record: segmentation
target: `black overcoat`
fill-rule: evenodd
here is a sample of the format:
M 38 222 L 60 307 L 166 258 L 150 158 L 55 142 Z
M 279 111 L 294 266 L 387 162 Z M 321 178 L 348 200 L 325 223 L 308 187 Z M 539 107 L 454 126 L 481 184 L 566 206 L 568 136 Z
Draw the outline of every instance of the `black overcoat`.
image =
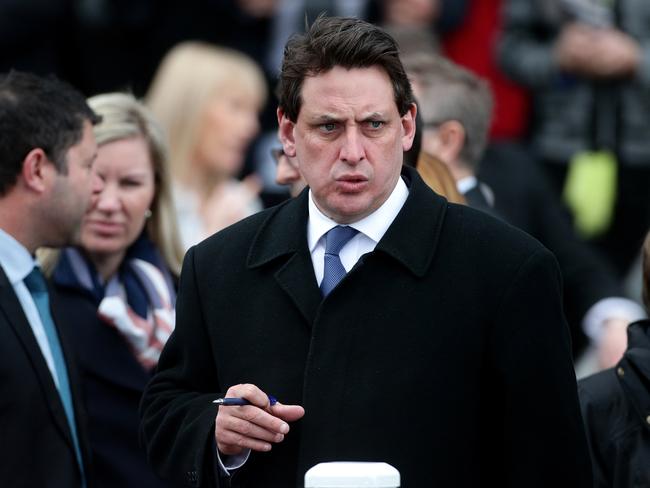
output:
M 158 371 L 145 392 L 141 406 L 143 436 L 151 463 L 164 475 L 186 480 L 187 486 L 229 486 L 217 477 L 214 435 L 215 399 L 236 383 L 253 383 L 285 404 L 302 404 L 307 414 L 270 453 L 254 453 L 232 480 L 233 487 L 301 487 L 306 469 L 320 462 L 335 460 L 386 461 L 401 471 L 402 487 L 591 487 L 590 463 L 578 403 L 566 323 L 562 314 L 560 276 L 552 254 L 526 234 L 471 208 L 451 204 L 433 193 L 409 167 L 402 173 L 410 189 L 406 203 L 374 251 L 365 255 L 325 300 L 317 286 L 306 238 L 308 193 L 249 218 L 217 234 L 187 252 L 181 277 L 176 329 L 162 355 Z

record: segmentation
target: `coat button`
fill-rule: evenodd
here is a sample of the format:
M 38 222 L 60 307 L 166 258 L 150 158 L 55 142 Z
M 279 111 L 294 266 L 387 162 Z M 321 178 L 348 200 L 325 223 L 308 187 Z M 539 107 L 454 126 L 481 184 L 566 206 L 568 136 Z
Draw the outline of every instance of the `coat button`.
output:
M 647 423 L 650 424 L 650 416 L 649 414 L 646 418 Z
M 619 377 L 623 377 L 625 373 L 623 367 L 618 367 L 617 370 L 617 374 Z

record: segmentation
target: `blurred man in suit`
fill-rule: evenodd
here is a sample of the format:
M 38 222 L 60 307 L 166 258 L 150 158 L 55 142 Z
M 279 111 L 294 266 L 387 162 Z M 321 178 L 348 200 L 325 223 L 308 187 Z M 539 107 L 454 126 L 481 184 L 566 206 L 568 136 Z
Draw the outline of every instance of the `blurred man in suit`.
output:
M 25 73 L 11 72 L 0 77 L 0 378 L 0 435 L 2 442 L 0 457 L 0 485 L 10 487 L 89 487 L 88 453 L 83 417 L 76 385 L 74 367 L 67 352 L 65 338 L 60 335 L 50 307 L 48 290 L 34 255 L 37 248 L 43 246 L 61 246 L 75 242 L 81 220 L 90 203 L 93 192 L 102 185 L 91 172 L 97 149 L 91 126 L 97 119 L 82 95 L 68 85 L 53 78 L 41 78 Z
M 534 164 L 524 151 L 511 144 L 491 144 L 486 152 L 492 105 L 491 93 L 486 83 L 467 70 L 437 55 L 414 54 L 406 57 L 405 64 L 414 79 L 424 125 L 422 143 L 423 150 L 444 162 L 456 180 L 459 191 L 464 194 L 469 205 L 501 218 L 536 237 L 556 255 L 564 278 L 565 312 L 572 328 L 576 353 L 584 348 L 583 329 L 598 347 L 598 368 L 610 367 L 618 361 L 625 349 L 626 327 L 630 321 L 644 317 L 644 310 L 637 304 L 622 297 L 623 293 L 614 272 L 610 270 L 607 264 L 576 235 L 566 214 L 541 169 Z
M 591 487 L 591 472 L 571 362 L 568 330 L 562 314 L 559 271 L 552 254 L 524 233 L 467 206 L 451 204 L 431 191 L 412 168 L 403 167 L 403 154 L 412 146 L 417 108 L 393 38 L 378 27 L 356 19 L 320 17 L 308 31 L 288 41 L 282 71 L 278 118 L 283 151 L 294 159 L 308 186 L 299 196 L 230 227 L 187 251 L 177 301 L 177 327 L 162 353 L 158 371 L 142 397 L 142 432 L 150 460 L 158 472 L 193 486 L 301 487 L 307 469 L 318 462 L 337 460 L 385 461 L 399 469 L 403 486 Z M 241 397 L 251 404 L 240 406 L 215 406 L 216 397 Z

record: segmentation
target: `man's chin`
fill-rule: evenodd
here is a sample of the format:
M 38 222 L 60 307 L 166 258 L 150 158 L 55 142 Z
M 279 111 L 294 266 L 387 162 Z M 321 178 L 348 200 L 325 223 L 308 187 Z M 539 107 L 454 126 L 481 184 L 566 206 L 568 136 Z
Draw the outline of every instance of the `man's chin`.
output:
M 81 229 L 80 225 L 66 231 L 65 229 L 59 229 L 60 233 L 48 241 L 48 243 L 44 246 L 49 247 L 56 248 L 72 246 L 79 246 L 81 243 Z

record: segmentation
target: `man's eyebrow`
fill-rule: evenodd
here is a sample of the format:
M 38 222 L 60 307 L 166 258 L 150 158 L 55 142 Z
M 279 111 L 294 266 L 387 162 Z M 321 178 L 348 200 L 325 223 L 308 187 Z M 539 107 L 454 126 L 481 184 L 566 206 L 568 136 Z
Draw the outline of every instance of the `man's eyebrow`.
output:
M 376 111 L 368 114 L 362 117 L 361 120 L 362 121 L 378 120 L 382 120 L 386 118 L 385 114 L 381 112 Z
M 311 117 L 310 118 L 310 122 L 315 123 L 326 123 L 337 122 L 341 121 L 341 118 L 336 116 L 332 114 L 318 114 L 320 115 L 315 115 Z

